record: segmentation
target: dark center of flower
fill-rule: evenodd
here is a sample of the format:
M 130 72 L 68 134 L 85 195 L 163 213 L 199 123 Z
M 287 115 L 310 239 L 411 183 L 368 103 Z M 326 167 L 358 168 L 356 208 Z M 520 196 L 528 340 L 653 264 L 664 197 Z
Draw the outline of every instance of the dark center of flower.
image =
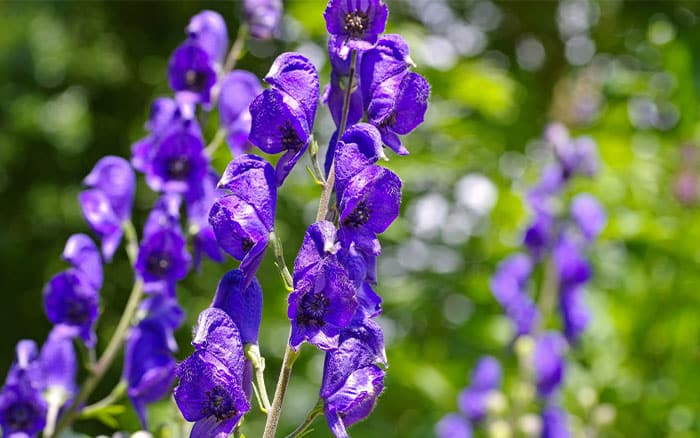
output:
M 357 227 L 361 226 L 365 224 L 369 221 L 371 211 L 369 206 L 367 204 L 366 200 L 363 200 L 358 203 L 354 209 L 346 218 L 343 222 L 343 225 L 350 227 Z
M 149 255 L 146 262 L 146 271 L 151 275 L 155 277 L 164 277 L 167 273 L 172 263 L 171 259 L 169 254 L 162 252 L 154 252 Z
M 396 111 L 392 111 L 391 113 L 382 120 L 380 122 L 378 125 L 378 128 L 385 128 L 393 125 L 397 122 L 396 121 L 397 116 Z
M 88 321 L 89 317 L 88 306 L 86 302 L 78 298 L 74 298 L 66 300 L 65 305 L 65 320 L 69 323 L 75 325 L 79 325 L 83 324 Z
M 170 179 L 179 180 L 185 180 L 189 174 L 191 166 L 189 158 L 185 156 L 179 156 L 169 160 L 167 166 L 167 174 Z
M 280 127 L 281 136 L 281 140 L 283 147 L 287 150 L 296 150 L 300 149 L 303 145 L 303 143 L 289 121 L 286 121 L 284 125 Z
M 207 83 L 207 79 L 206 75 L 202 72 L 193 70 L 188 70 L 185 74 L 185 80 L 187 87 L 190 91 L 198 92 L 202 92 L 206 87 Z
M 364 34 L 368 27 L 369 23 L 369 18 L 366 12 L 360 11 L 353 11 L 347 13 L 344 18 L 344 31 L 354 38 L 361 38 Z
M 5 432 L 14 431 L 21 431 L 31 429 L 33 424 L 36 420 L 38 413 L 33 405 L 23 401 L 21 401 L 10 406 L 6 414 L 8 425 L 10 430 Z
M 302 297 L 300 305 L 301 310 L 297 317 L 297 323 L 301 325 L 312 325 L 321 327 L 321 326 L 325 325 L 324 317 L 331 301 L 321 292 L 317 293 L 308 293 Z
M 247 253 L 253 247 L 254 243 L 250 238 L 243 238 L 241 242 L 241 245 L 243 252 Z
M 237 414 L 237 410 L 231 397 L 227 391 L 222 386 L 218 385 L 205 392 L 206 396 L 206 399 L 202 408 L 202 413 L 205 415 L 211 415 L 215 416 L 217 420 L 221 421 L 232 417 Z

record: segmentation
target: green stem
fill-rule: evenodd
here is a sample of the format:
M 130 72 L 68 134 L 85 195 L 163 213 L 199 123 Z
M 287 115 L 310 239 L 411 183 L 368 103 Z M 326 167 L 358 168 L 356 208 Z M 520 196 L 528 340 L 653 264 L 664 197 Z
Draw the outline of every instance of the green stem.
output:
M 254 344 L 248 344 L 246 347 L 246 356 L 252 363 L 255 371 L 256 385 L 253 385 L 260 404 L 260 408 L 266 415 L 270 409 L 270 403 L 264 379 L 265 360 L 260 354 L 258 345 Z
M 219 128 L 216 133 L 214 137 L 207 147 L 205 148 L 205 152 L 207 156 L 212 157 L 213 155 L 225 139 L 226 135 L 226 130 L 223 128 Z
M 224 74 L 230 72 L 234 69 L 237 62 L 240 58 L 245 44 L 245 41 L 248 35 L 248 27 L 246 24 L 242 23 L 239 27 L 237 36 L 227 56 L 224 68 Z
M 267 418 L 263 435 L 263 438 L 274 438 L 279 421 L 280 416 L 284 399 L 287 389 L 292 370 L 293 364 L 301 353 L 290 347 L 289 340 L 287 342 L 282 364 L 272 404 L 268 412 Z
M 336 142 L 340 140 L 345 130 L 349 110 L 350 98 L 352 91 L 356 62 L 357 54 L 356 50 L 353 49 L 351 53 L 351 59 L 348 83 L 344 100 L 343 110 L 341 120 L 338 131 Z M 316 218 L 317 222 L 325 219 L 328 212 L 330 199 L 333 192 L 335 177 L 335 161 L 333 160 L 331 164 L 328 176 L 325 182 L 324 189 L 322 193 Z
M 77 416 L 77 412 L 79 408 L 88 398 L 102 379 L 116 357 L 123 344 L 126 337 L 129 326 L 138 308 L 143 292 L 143 280 L 137 279 L 134 284 L 128 301 L 123 314 L 111 339 L 107 347 L 95 366 L 92 373 L 84 382 L 78 395 L 62 417 L 52 437 L 58 436 L 62 430 L 72 423 Z
M 305 419 L 293 432 L 289 434 L 286 438 L 296 438 L 300 437 L 304 434 L 314 421 L 317 417 L 323 413 L 324 405 L 323 400 L 319 399 L 317 403 L 307 415 Z
M 80 414 L 81 417 L 90 417 L 94 412 L 99 410 L 105 407 L 113 404 L 118 401 L 126 395 L 127 386 L 127 382 L 125 380 L 121 380 L 113 389 L 108 395 L 101 400 L 85 407 Z
M 288 291 L 291 291 L 293 287 L 293 278 L 286 264 L 284 256 L 282 244 L 278 236 L 277 236 L 273 230 L 269 235 L 269 241 L 273 248 L 275 258 L 275 262 L 281 275 L 286 287 Z
M 549 257 L 544 264 L 544 272 L 541 290 L 538 302 L 538 306 L 540 311 L 540 324 L 539 331 L 543 331 L 545 327 L 547 319 L 555 307 L 559 286 L 559 281 L 555 264 L 553 257 Z
M 122 224 L 122 228 L 124 232 L 126 239 L 125 248 L 129 259 L 132 266 L 136 264 L 138 253 L 138 239 L 137 234 L 135 228 L 133 224 L 130 220 L 125 220 Z

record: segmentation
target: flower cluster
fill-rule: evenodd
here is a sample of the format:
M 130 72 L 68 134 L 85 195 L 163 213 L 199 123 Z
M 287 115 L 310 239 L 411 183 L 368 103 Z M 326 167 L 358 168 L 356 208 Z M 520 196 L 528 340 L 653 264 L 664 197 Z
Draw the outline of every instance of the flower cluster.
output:
M 554 152 L 555 160 L 544 169 L 541 179 L 528 193 L 527 199 L 535 217 L 524 233 L 523 242 L 527 252 L 513 254 L 499 264 L 490 284 L 493 294 L 513 324 L 516 338 L 525 339 L 534 338 L 534 347 L 520 359 L 532 361 L 524 368 L 532 371 L 537 393 L 544 402 L 542 417 L 542 436 L 569 437 L 566 425 L 566 414 L 557 403 L 557 393 L 565 375 L 565 353 L 569 347 L 575 346 L 590 320 L 590 313 L 584 302 L 585 286 L 591 277 L 591 269 L 585 255 L 586 250 L 603 230 L 606 221 L 604 212 L 594 197 L 588 194 L 578 194 L 571 199 L 568 208 L 562 208 L 562 195 L 569 182 L 577 175 L 594 176 L 599 167 L 595 143 L 588 137 L 571 138 L 564 125 L 552 124 L 545 130 L 545 140 Z M 538 307 L 530 291 L 534 271 L 539 265 L 544 272 Z M 556 330 L 545 331 L 555 304 L 557 304 L 562 334 Z

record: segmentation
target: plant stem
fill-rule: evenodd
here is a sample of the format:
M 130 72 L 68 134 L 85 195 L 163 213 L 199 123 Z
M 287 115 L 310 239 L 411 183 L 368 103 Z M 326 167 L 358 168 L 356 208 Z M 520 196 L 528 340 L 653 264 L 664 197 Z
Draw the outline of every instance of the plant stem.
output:
M 92 373 L 84 382 L 79 393 L 61 419 L 52 437 L 55 437 L 59 435 L 61 431 L 71 424 L 76 417 L 78 409 L 88 398 L 102 379 L 116 357 L 123 344 L 126 337 L 129 326 L 137 310 L 143 294 L 143 281 L 137 277 L 134 283 L 131 293 L 123 314 L 111 339 L 107 347 L 95 366 Z
M 290 434 L 285 438 L 297 438 L 303 435 L 311 425 L 317 417 L 323 413 L 324 404 L 322 399 L 319 399 L 317 403 L 307 415 L 304 421 Z
M 226 130 L 223 128 L 219 128 L 215 134 L 214 138 L 210 142 L 205 149 L 205 154 L 211 158 L 216 151 L 223 142 L 226 136 Z
M 353 49 L 351 53 L 351 59 L 348 82 L 343 106 L 343 110 L 336 140 L 336 147 L 345 130 L 349 111 L 350 97 L 352 93 L 353 81 L 354 80 L 357 52 Z M 316 218 L 317 222 L 325 219 L 328 212 L 330 199 L 333 191 L 335 180 L 335 161 L 333 160 L 330 167 L 329 173 L 326 179 L 324 187 L 319 204 L 318 212 Z
M 81 416 L 89 417 L 93 412 L 113 404 L 117 401 L 121 399 L 126 393 L 127 387 L 127 382 L 124 380 L 120 380 L 119 382 L 112 390 L 108 395 L 101 400 L 85 407 L 82 411 L 80 415 Z
M 288 291 L 291 291 L 293 287 L 293 278 L 288 268 L 284 257 L 282 244 L 278 236 L 277 236 L 273 230 L 269 235 L 269 241 L 273 248 L 276 264 Z
M 257 386 L 256 394 L 260 403 L 262 412 L 266 414 L 270 411 L 270 404 L 264 379 L 265 360 L 260 354 L 258 345 L 254 344 L 246 344 L 246 356 L 252 363 L 255 370 L 256 384 L 258 385 L 254 385 L 254 390 Z
M 126 239 L 125 248 L 132 267 L 136 264 L 138 253 L 138 239 L 136 231 L 134 226 L 131 220 L 125 220 L 122 224 L 122 228 L 124 232 Z
M 274 438 L 279 421 L 282 406 L 290 378 L 293 364 L 301 352 L 296 351 L 289 346 L 289 341 L 286 342 L 286 347 L 279 378 L 277 384 L 272 404 L 268 412 L 267 418 L 263 435 L 263 438 Z
M 558 294 L 559 285 L 559 281 L 553 255 L 547 258 L 544 264 L 544 272 L 540 294 L 538 302 L 538 306 L 540 311 L 540 324 L 539 331 L 543 331 L 545 327 L 547 318 L 554 308 Z
M 236 39 L 229 52 L 227 56 L 224 68 L 224 73 L 230 72 L 234 69 L 236 64 L 242 53 L 244 47 L 245 41 L 248 35 L 248 27 L 245 23 L 241 23 L 239 27 Z

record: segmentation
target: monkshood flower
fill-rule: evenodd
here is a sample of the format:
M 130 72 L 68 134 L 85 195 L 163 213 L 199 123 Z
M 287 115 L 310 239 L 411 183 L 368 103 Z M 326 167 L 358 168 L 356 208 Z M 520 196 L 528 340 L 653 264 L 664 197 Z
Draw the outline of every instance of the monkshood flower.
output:
M 72 336 L 80 336 L 90 348 L 94 345 L 96 338 L 94 331 L 94 324 L 98 316 L 99 290 L 102 285 L 102 267 L 99 253 L 96 246 L 86 235 L 78 234 L 69 237 L 63 252 L 63 259 L 72 264 L 71 268 L 54 276 L 48 283 L 44 290 L 44 306 L 49 321 L 58 326 L 65 333 Z
M 177 48 L 173 53 L 168 68 L 168 77 L 170 85 L 174 92 L 177 102 L 185 109 L 188 114 L 192 114 L 194 105 L 202 104 L 205 109 L 209 109 L 211 98 L 212 87 L 216 84 L 217 75 L 214 67 L 214 61 L 205 49 L 195 42 L 188 40 Z
M 376 89 L 369 102 L 364 102 L 367 107 L 368 120 L 380 130 L 383 142 L 399 155 L 408 155 L 408 150 L 402 145 L 399 135 L 405 135 L 411 132 L 423 122 L 427 108 L 430 91 L 430 87 L 426 79 L 414 72 L 408 72 L 397 86 L 381 86 Z
M 278 32 L 279 26 L 282 16 L 282 0 L 243 0 L 243 5 L 244 21 L 248 24 L 250 35 L 255 38 L 260 39 L 272 39 Z
M 485 356 L 480 359 L 473 370 L 470 381 L 470 385 L 461 392 L 458 399 L 458 404 L 461 411 L 470 420 L 474 422 L 481 420 L 486 416 L 488 399 L 492 391 L 497 390 L 501 383 L 502 375 L 502 371 L 500 363 L 494 358 L 490 356 Z
M 175 297 L 159 294 L 150 296 L 141 302 L 137 314 L 138 320 L 142 321 L 147 319 L 159 323 L 162 327 L 168 339 L 168 347 L 173 352 L 178 351 L 178 346 L 174 336 L 174 331 L 181 326 L 185 318 L 184 312 L 178 303 Z
M 145 292 L 157 293 L 174 294 L 174 284 L 186 276 L 191 263 L 191 258 L 187 250 L 187 243 L 179 228 L 173 227 L 167 227 L 150 234 L 145 234 L 141 243 L 134 269 L 144 281 L 144 288 Z
M 262 288 L 255 277 L 244 290 L 245 275 L 243 271 L 236 269 L 225 274 L 219 282 L 211 307 L 222 309 L 238 327 L 242 344 L 257 344 L 262 315 L 262 305 L 263 301 Z
M 155 318 L 146 318 L 130 330 L 125 347 L 125 358 L 123 376 L 128 385 L 127 394 L 135 409 L 143 428 L 148 431 L 146 404 L 157 401 L 168 395 L 175 379 L 176 361 L 172 354 L 169 339 L 173 334 L 167 332 L 167 326 Z
M 371 166 L 381 158 L 385 158 L 383 151 L 381 136 L 378 130 L 372 125 L 365 123 L 359 123 L 349 127 L 335 145 L 336 181 L 336 194 L 338 198 L 342 198 L 346 187 L 352 178 L 366 168 Z
M 355 242 L 362 248 L 374 246 L 373 238 L 369 237 L 365 231 L 369 231 L 374 234 L 379 234 L 385 231 L 392 222 L 398 217 L 401 197 L 401 180 L 394 172 L 382 167 L 373 165 L 365 168 L 351 178 L 338 202 L 340 213 L 339 223 L 347 238 L 351 241 Z M 343 246 L 348 246 L 349 242 L 343 240 Z
M 386 34 L 381 37 L 373 48 L 362 53 L 362 58 L 359 64 L 360 78 L 360 86 L 363 100 L 366 106 L 370 103 L 373 97 L 381 87 L 387 88 L 396 87 L 414 64 L 410 56 L 408 44 L 399 34 Z
M 258 268 L 269 240 L 269 233 L 273 230 L 276 204 L 276 186 L 275 173 L 270 164 L 261 158 L 251 155 L 242 155 L 233 160 L 228 166 L 219 183 L 219 188 L 226 191 L 226 194 L 214 203 L 209 214 L 209 221 L 219 244 L 223 250 L 241 262 L 240 269 L 246 273 L 248 283 Z
M 573 287 L 586 283 L 591 278 L 591 270 L 589 265 L 580 248 L 569 234 L 563 233 L 559 238 L 552 252 L 552 256 L 557 269 L 559 284 L 562 289 Z
M 82 182 L 90 188 L 80 193 L 79 199 L 84 217 L 90 226 L 98 235 L 102 241 L 102 252 L 105 260 L 110 261 L 122 238 L 122 223 L 130 218 L 135 188 L 135 176 L 128 162 L 122 158 L 114 156 L 107 156 L 98 161 L 94 168 Z
M 179 385 L 174 390 L 174 396 L 177 404 L 186 420 L 196 422 L 189 436 L 195 438 L 204 438 L 209 437 L 224 438 L 228 436 L 241 418 L 251 408 L 242 387 L 244 364 L 244 352 L 239 332 L 235 324 L 223 310 L 215 308 L 204 309 L 200 315 L 193 342 L 196 351 L 178 366 L 177 373 L 180 379 Z
M 297 350 L 303 341 L 307 341 L 323 350 L 329 350 L 337 347 L 340 330 L 350 323 L 358 306 L 355 289 L 344 267 L 332 259 L 326 259 L 300 276 L 294 283 L 294 289 L 289 298 L 288 316 L 291 321 L 292 327 L 290 339 L 290 346 Z
M 234 70 L 222 79 L 218 105 L 221 124 L 226 131 L 228 145 L 234 157 L 238 156 L 248 151 L 251 146 L 248 140 L 251 128 L 252 118 L 248 108 L 257 95 L 263 91 L 258 77 L 251 73 L 243 70 Z
M 383 32 L 385 28 L 388 14 L 388 7 L 380 0 L 330 0 L 324 13 L 327 31 L 332 35 L 342 38 L 345 44 L 351 49 L 364 50 L 370 49 L 375 43 L 379 34 Z
M 40 371 L 36 344 L 32 341 L 23 340 L 17 344 L 17 357 L 9 372 L 0 396 L 0 426 L 4 436 L 13 437 L 20 437 L 35 436 L 45 427 L 48 407 L 42 393 L 44 384 Z
M 578 227 L 586 243 L 591 243 L 596 239 L 605 226 L 606 222 L 606 216 L 604 211 L 597 200 L 591 195 L 583 193 L 576 196 L 572 199 L 570 206 L 570 215 L 574 222 Z
M 78 365 L 76 353 L 72 341 L 73 335 L 58 325 L 50 333 L 40 352 L 39 360 L 46 398 L 50 404 L 54 404 L 59 407 L 63 405 L 77 393 L 76 377 Z
M 564 125 L 557 123 L 553 123 L 546 128 L 544 136 L 546 140 L 553 146 L 555 154 L 561 167 L 563 179 L 567 180 L 572 176 L 579 174 L 589 176 L 593 176 L 598 171 L 599 165 L 595 142 L 590 137 L 581 137 L 574 139 L 571 138 L 568 131 Z
M 545 255 L 551 250 L 555 236 L 555 219 L 551 213 L 545 208 L 538 208 L 538 204 L 533 204 L 535 217 L 532 223 L 527 229 L 523 238 L 523 243 L 527 248 L 536 260 L 542 260 Z
M 514 254 L 499 263 L 495 273 L 491 280 L 490 285 L 493 295 L 503 308 L 515 327 L 516 336 L 532 333 L 540 318 L 537 306 L 528 293 L 527 286 L 533 268 L 531 259 L 524 254 Z
M 542 438 L 567 438 L 571 437 L 568 427 L 567 414 L 564 410 L 556 406 L 549 405 L 542 411 Z
M 186 193 L 199 186 L 208 172 L 209 159 L 204 150 L 204 142 L 199 125 L 194 119 L 175 118 L 166 130 L 160 137 L 160 141 L 150 155 L 150 161 L 146 175 L 146 181 L 152 190 L 159 192 L 169 192 Z
M 566 348 L 566 342 L 560 334 L 556 332 L 547 332 L 537 337 L 533 357 L 533 365 L 536 387 L 540 396 L 545 399 L 551 396 L 559 387 L 563 379 L 565 368 L 564 356 Z
M 285 152 L 278 162 L 276 168 L 278 185 L 282 184 L 284 180 L 305 151 L 308 146 L 312 130 L 319 97 L 319 88 L 318 75 L 314 66 L 305 56 L 295 53 L 284 53 L 277 58 L 265 78 L 266 82 L 270 84 L 271 88 L 263 91 L 250 105 L 252 124 L 249 140 L 266 153 L 273 154 Z
M 148 173 L 152 155 L 160 142 L 163 133 L 167 132 L 169 126 L 175 119 L 180 117 L 180 112 L 177 103 L 174 99 L 167 97 L 161 97 L 154 100 L 151 106 L 148 120 L 145 125 L 149 134 L 145 137 L 132 145 L 132 153 L 131 164 L 137 170 L 143 173 Z
M 591 314 L 583 298 L 585 291 L 582 286 L 574 285 L 576 286 L 567 286 L 561 289 L 559 295 L 559 304 L 563 325 L 565 335 L 570 344 L 575 344 L 578 340 L 589 324 L 591 319 Z
M 324 401 L 324 410 L 328 424 L 336 438 L 348 437 L 346 428 L 364 419 L 371 413 L 384 386 L 384 371 L 374 364 L 378 362 L 386 364 L 383 335 L 380 327 L 371 320 L 355 322 L 340 333 L 338 348 L 327 352 L 324 365 L 324 371 L 320 393 Z
M 226 23 L 220 14 L 214 11 L 208 10 L 204 10 L 195 15 L 191 18 L 186 30 L 189 40 L 194 43 L 205 51 L 213 62 L 219 65 L 223 63 L 228 47 L 228 33 Z
M 451 413 L 444 416 L 435 426 L 435 433 L 437 438 L 471 438 L 473 434 L 472 431 L 472 427 L 468 420 L 461 415 L 456 413 Z

